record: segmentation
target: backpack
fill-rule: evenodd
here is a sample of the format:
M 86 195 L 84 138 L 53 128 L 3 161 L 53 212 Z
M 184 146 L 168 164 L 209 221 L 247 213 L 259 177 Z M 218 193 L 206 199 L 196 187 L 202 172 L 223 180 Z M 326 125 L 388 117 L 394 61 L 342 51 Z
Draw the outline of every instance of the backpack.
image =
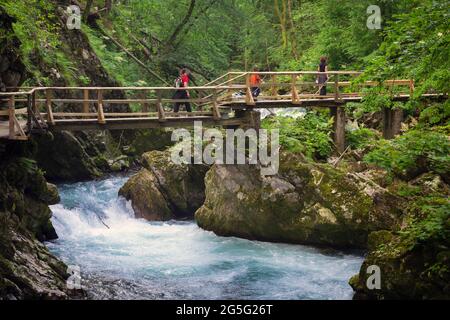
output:
M 175 87 L 178 88 L 182 87 L 184 86 L 182 80 L 181 76 L 180 78 L 179 76 L 177 79 L 176 77 L 174 84 L 175 82 Z

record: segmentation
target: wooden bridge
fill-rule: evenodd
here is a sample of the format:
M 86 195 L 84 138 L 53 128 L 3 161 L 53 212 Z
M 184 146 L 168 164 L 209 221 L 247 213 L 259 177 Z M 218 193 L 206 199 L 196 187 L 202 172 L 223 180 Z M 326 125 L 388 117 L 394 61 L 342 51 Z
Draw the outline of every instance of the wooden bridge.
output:
M 329 76 L 327 87 L 330 94 L 323 96 L 319 95 L 320 85 L 315 82 L 316 77 L 322 73 L 311 71 L 300 72 L 231 72 L 202 86 L 185 88 L 161 87 L 56 87 L 10 88 L 11 92 L 0 93 L 0 138 L 15 140 L 26 140 L 30 134 L 47 130 L 55 131 L 114 130 L 155 128 L 164 127 L 187 127 L 193 125 L 194 121 L 202 121 L 203 125 L 224 126 L 259 125 L 259 120 L 251 115 L 253 110 L 267 108 L 306 107 L 325 107 L 330 109 L 334 119 L 334 139 L 338 150 L 342 151 L 345 146 L 345 114 L 344 105 L 349 102 L 361 102 L 364 96 L 364 88 L 380 85 L 375 81 L 357 82 L 352 81 L 362 73 L 351 71 L 337 71 L 325 73 Z M 390 92 L 394 100 L 405 101 L 411 98 L 414 92 L 414 80 L 390 80 L 382 83 Z M 252 74 L 259 74 L 264 80 L 260 86 L 262 93 L 257 99 L 252 96 L 250 78 Z M 195 111 L 191 113 L 183 112 L 175 113 L 171 111 L 173 103 L 193 103 Z M 385 113 L 385 136 L 392 135 L 393 116 L 388 109 Z M 175 90 L 190 90 L 191 99 L 172 99 Z M 432 93 L 423 96 L 430 98 L 447 98 L 443 95 Z

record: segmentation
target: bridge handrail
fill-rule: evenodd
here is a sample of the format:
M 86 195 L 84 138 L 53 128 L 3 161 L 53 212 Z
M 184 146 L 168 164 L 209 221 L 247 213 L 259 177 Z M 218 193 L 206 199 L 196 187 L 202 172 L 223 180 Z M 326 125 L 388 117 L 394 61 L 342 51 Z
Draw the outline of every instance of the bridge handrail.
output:
M 327 72 L 309 71 L 258 71 L 242 72 L 230 71 L 224 75 L 202 86 L 184 87 L 180 88 L 172 87 L 143 87 L 139 86 L 121 87 L 101 87 L 97 86 L 87 87 L 78 86 L 68 87 L 24 87 L 15 92 L 0 92 L 0 103 L 8 102 L 8 109 L 0 111 L 0 116 L 9 116 L 10 139 L 22 139 L 27 138 L 22 129 L 25 121 L 18 122 L 17 116 L 26 114 L 28 132 L 35 128 L 42 129 L 50 125 L 58 125 L 68 120 L 64 119 L 58 124 L 59 118 L 71 117 L 81 121 L 97 117 L 98 124 L 102 125 L 115 117 L 122 117 L 128 113 L 104 112 L 104 104 L 141 104 L 141 112 L 130 113 L 129 118 L 140 116 L 148 117 L 157 113 L 156 121 L 165 122 L 167 115 L 169 120 L 173 120 L 174 113 L 163 110 L 163 103 L 169 103 L 198 102 L 200 107 L 207 105 L 211 107 L 210 111 L 196 111 L 188 116 L 199 116 L 209 115 L 210 120 L 221 120 L 224 109 L 218 108 L 246 108 L 254 106 L 260 102 L 269 105 L 279 105 L 283 103 L 328 106 L 332 102 L 335 106 L 339 106 L 346 102 L 357 102 L 361 100 L 364 93 L 359 91 L 341 90 L 354 84 L 359 87 L 383 84 L 388 87 L 392 95 L 399 99 L 409 99 L 414 93 L 414 81 L 409 79 L 400 79 L 379 81 L 364 81 L 360 83 L 346 80 L 340 82 L 340 77 L 348 75 L 353 76 L 361 75 L 362 71 L 331 71 Z M 262 82 L 258 87 L 270 89 L 259 96 L 257 101 L 253 98 L 251 78 L 254 73 L 263 76 L 269 75 L 271 80 Z M 324 85 L 333 88 L 330 95 L 322 96 L 316 90 L 325 86 L 301 75 L 322 75 L 327 74 L 329 81 Z M 82 112 L 52 112 L 54 103 L 77 104 L 82 104 Z M 168 98 L 167 92 L 172 92 L 178 90 L 191 90 L 199 93 L 196 97 L 185 99 Z M 103 95 L 110 91 L 116 91 L 125 92 L 124 97 L 104 99 Z M 405 94 L 404 90 L 392 90 L 396 86 L 409 86 L 409 94 Z M 16 109 L 16 103 L 26 103 L 26 108 Z M 71 92 L 64 95 L 54 96 L 57 91 Z M 148 112 L 150 105 L 156 105 L 156 111 Z M 71 91 L 78 91 L 83 95 L 80 99 L 79 94 L 73 95 Z M 47 113 L 41 113 L 41 105 L 46 108 Z M 434 96 L 438 94 L 428 95 L 424 93 L 423 97 Z M 245 82 L 240 81 L 244 77 Z M 315 93 L 311 93 L 313 87 Z

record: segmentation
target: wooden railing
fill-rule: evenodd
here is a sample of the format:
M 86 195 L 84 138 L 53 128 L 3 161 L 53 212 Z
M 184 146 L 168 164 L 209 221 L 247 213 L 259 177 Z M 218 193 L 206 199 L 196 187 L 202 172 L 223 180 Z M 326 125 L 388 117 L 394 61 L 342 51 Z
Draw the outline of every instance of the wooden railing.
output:
M 49 125 L 54 125 L 58 120 L 75 119 L 95 120 L 100 124 L 105 124 L 109 119 L 126 118 L 148 118 L 163 122 L 170 118 L 178 117 L 208 116 L 219 121 L 223 115 L 222 108 L 232 108 L 233 103 L 239 103 L 249 107 L 260 105 L 264 108 L 264 103 L 274 101 L 295 105 L 300 105 L 309 101 L 322 100 L 333 102 L 341 102 L 352 97 L 360 97 L 364 94 L 362 88 L 376 86 L 380 83 L 369 81 L 358 83 L 353 80 L 362 73 L 354 71 L 331 71 L 326 73 L 328 77 L 327 87 L 331 93 L 322 97 L 319 93 L 321 84 L 316 83 L 316 78 L 324 73 L 312 71 L 301 71 L 297 72 L 230 72 L 202 86 L 185 88 L 159 87 L 49 87 L 27 88 L 23 91 L 0 93 L 0 105 L 7 103 L 9 109 L 0 111 L 0 124 L 2 117 L 8 117 L 9 139 L 25 139 L 24 122 L 29 133 L 33 129 L 43 130 Z M 414 82 L 410 80 L 389 80 L 382 84 L 396 94 L 412 95 L 414 90 Z M 167 111 L 164 105 L 175 103 L 196 103 L 198 110 L 192 113 Z M 260 85 L 262 92 L 256 101 L 252 94 L 250 78 L 254 73 L 260 75 L 264 80 Z M 177 90 L 190 90 L 192 97 L 188 99 L 173 99 L 173 93 Z M 123 105 L 127 107 L 128 112 L 113 112 L 112 105 Z
M 247 105 L 256 105 L 250 89 L 250 77 L 255 74 L 259 75 L 264 79 L 263 83 L 258 86 L 262 89 L 262 93 L 259 98 L 263 100 L 277 100 L 289 97 L 292 104 L 301 104 L 302 100 L 315 99 L 328 99 L 332 98 L 336 101 L 341 101 L 343 97 L 361 96 L 365 93 L 361 90 L 352 93 L 351 88 L 355 87 L 361 89 L 365 87 L 369 87 L 380 86 L 379 82 L 374 81 L 354 82 L 355 78 L 361 75 L 363 72 L 351 71 L 331 71 L 326 73 L 322 73 L 313 71 L 301 71 L 297 72 L 230 72 L 219 78 L 212 81 L 210 85 L 216 84 L 220 86 L 231 86 L 234 90 L 228 90 L 228 99 L 237 88 L 238 89 L 245 87 L 245 99 Z M 414 80 L 385 80 L 382 85 L 390 89 L 392 94 L 406 94 L 412 96 L 414 92 Z M 325 86 L 333 93 L 323 96 L 319 94 L 320 89 L 323 85 L 316 82 L 317 76 L 326 74 L 329 78 Z
M 8 138 L 12 140 L 27 140 L 27 136 L 23 129 L 23 123 L 20 122 L 18 118 L 24 117 L 22 118 L 28 119 L 28 108 L 24 107 L 19 109 L 16 108 L 16 97 L 25 96 L 28 102 L 28 93 L 15 92 L 11 94 L 7 93 L 0 93 L 0 99 L 7 102 L 7 110 L 0 110 L 0 117 L 8 117 Z M 27 119 L 23 121 L 28 121 Z

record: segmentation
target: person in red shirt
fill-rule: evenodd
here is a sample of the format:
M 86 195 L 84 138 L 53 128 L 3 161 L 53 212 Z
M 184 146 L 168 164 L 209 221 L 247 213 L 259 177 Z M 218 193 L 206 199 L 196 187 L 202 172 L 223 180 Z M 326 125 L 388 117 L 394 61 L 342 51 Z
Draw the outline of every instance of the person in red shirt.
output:
M 180 74 L 179 76 L 175 81 L 175 87 L 177 88 L 181 88 L 179 87 L 185 88 L 189 87 L 189 80 L 190 82 L 189 76 L 187 70 L 183 68 L 183 69 L 180 70 Z M 188 99 L 190 98 L 190 94 L 188 90 L 177 90 L 174 95 L 172 99 L 182 99 L 180 100 Z M 176 102 L 174 106 L 174 113 L 178 113 L 181 105 L 185 105 L 186 111 L 188 112 L 192 112 L 192 110 L 190 102 Z
M 255 98 L 259 96 L 261 92 L 260 86 L 262 82 L 262 80 L 259 74 L 255 74 L 255 73 L 250 76 L 250 85 L 252 94 Z M 259 71 L 257 67 L 254 67 L 253 72 L 257 72 Z

